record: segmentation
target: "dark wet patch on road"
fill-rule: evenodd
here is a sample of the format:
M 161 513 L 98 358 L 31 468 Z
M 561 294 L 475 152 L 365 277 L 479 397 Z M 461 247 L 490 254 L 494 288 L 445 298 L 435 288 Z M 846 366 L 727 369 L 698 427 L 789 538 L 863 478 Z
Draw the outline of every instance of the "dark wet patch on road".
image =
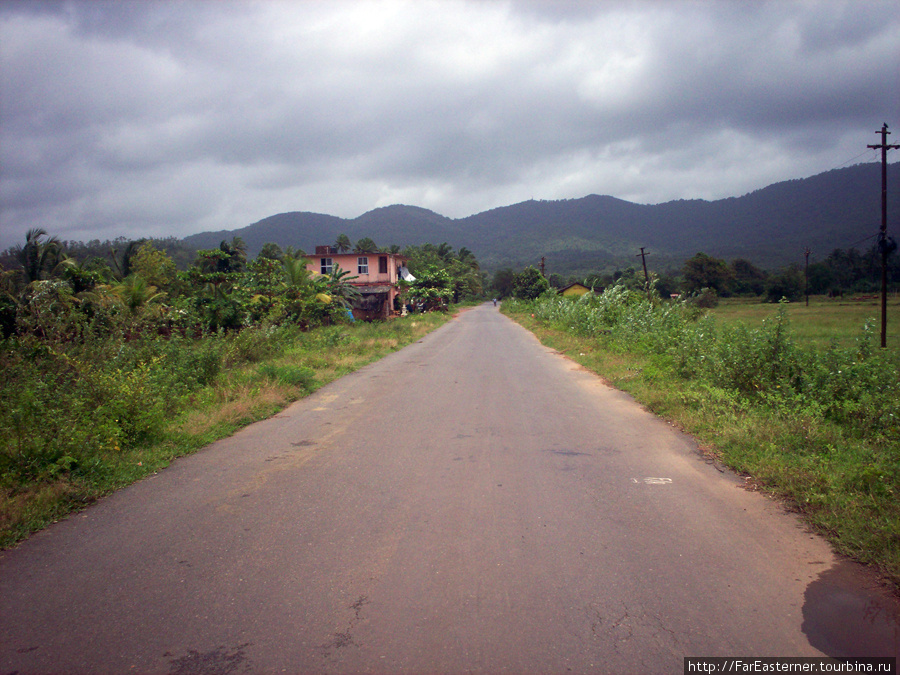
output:
M 812 646 L 832 657 L 885 657 L 900 656 L 900 601 L 868 579 L 866 571 L 854 562 L 841 562 L 823 572 L 806 588 L 802 628 Z
M 251 668 L 244 651 L 251 643 L 245 643 L 229 649 L 223 645 L 207 652 L 200 652 L 196 650 L 188 650 L 186 655 L 170 661 L 170 675 L 228 675 L 249 672 Z M 171 656 L 167 652 L 164 656 Z

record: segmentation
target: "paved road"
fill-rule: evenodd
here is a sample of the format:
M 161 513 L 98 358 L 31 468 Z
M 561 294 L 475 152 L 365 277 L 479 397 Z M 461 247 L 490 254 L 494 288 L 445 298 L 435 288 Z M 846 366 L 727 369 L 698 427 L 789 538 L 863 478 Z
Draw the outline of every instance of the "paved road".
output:
M 739 488 L 741 481 L 700 459 L 694 443 L 485 305 L 468 312 L 423 340 L 208 448 L 0 555 L 0 673 L 455 673 L 682 672 L 684 655 L 784 656 L 897 653 L 897 606 L 877 593 L 866 574 L 844 562 L 769 499 Z

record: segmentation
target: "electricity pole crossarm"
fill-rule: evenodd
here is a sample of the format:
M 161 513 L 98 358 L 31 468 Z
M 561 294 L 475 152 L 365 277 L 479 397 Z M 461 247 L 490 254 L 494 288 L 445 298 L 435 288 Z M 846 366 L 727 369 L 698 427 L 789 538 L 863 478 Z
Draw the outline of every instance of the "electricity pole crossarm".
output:
M 884 123 L 882 129 L 875 132 L 881 134 L 882 140 L 881 144 L 866 146 L 871 149 L 880 149 L 882 157 L 882 201 L 881 206 L 882 218 L 879 243 L 882 255 L 882 276 L 881 313 L 881 347 L 886 348 L 887 298 L 887 260 L 889 252 L 889 247 L 887 237 L 887 150 L 892 149 L 900 149 L 900 145 L 894 144 L 890 146 L 887 142 L 887 136 L 892 132 L 888 132 L 888 125 Z

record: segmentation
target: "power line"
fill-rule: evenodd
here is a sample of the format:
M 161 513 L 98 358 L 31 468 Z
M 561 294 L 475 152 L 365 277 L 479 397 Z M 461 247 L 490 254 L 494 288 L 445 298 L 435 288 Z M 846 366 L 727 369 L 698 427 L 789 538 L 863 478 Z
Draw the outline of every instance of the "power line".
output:
M 837 166 L 833 167 L 831 170 L 842 168 L 851 162 L 855 161 L 861 157 L 868 155 L 872 155 L 872 163 L 878 159 L 873 152 L 870 152 L 870 149 L 874 146 L 869 146 L 867 150 Z

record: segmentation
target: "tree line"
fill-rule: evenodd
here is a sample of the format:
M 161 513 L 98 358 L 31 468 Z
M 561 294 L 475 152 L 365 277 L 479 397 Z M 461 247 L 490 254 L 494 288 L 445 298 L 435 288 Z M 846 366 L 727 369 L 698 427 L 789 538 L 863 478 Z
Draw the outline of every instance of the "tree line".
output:
M 700 252 L 688 259 L 681 268 L 658 274 L 651 272 L 649 276 L 656 293 L 665 299 L 675 294 L 705 294 L 717 297 L 758 297 L 766 301 L 777 302 L 784 298 L 797 301 L 806 294 L 835 296 L 875 293 L 880 290 L 881 261 L 882 255 L 880 245 L 876 244 L 863 253 L 855 248 L 833 250 L 822 260 L 811 262 L 807 265 L 793 264 L 775 271 L 767 271 L 742 258 L 728 261 Z M 548 274 L 545 285 L 538 279 L 540 272 L 532 266 L 520 272 L 507 268 L 497 271 L 492 278 L 491 288 L 497 296 L 532 299 L 548 288 L 562 288 L 576 282 L 599 291 L 616 284 L 637 290 L 644 290 L 646 283 L 643 271 L 633 266 L 611 272 L 595 273 L 582 277 L 566 276 L 556 273 Z M 900 285 L 900 264 L 893 241 L 888 239 L 888 284 L 895 292 Z
M 308 271 L 306 253 L 301 249 L 267 242 L 252 260 L 241 237 L 221 241 L 219 248 L 188 251 L 175 238 L 79 242 L 63 242 L 39 228 L 27 232 L 25 242 L 0 255 L 0 327 L 3 337 L 30 334 L 40 337 L 66 340 L 84 338 L 86 332 L 117 329 L 127 337 L 142 334 L 197 336 L 220 330 L 238 330 L 252 326 L 294 324 L 305 328 L 344 320 L 360 293 L 352 283 L 355 272 L 335 266 L 327 276 Z M 369 237 L 352 244 L 346 235 L 339 235 L 334 245 L 340 251 L 401 253 L 409 259 L 407 264 L 416 279 L 405 288 L 406 297 L 421 300 L 420 306 L 437 307 L 482 295 L 483 279 L 476 257 L 466 248 L 455 250 L 447 244 L 380 248 Z

